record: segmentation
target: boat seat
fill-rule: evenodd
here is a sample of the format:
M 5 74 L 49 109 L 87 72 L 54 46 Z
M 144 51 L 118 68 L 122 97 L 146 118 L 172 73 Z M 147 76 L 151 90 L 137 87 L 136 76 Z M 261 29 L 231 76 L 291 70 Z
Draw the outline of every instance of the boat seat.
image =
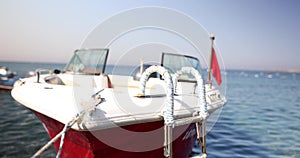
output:
M 65 84 L 62 80 L 61 78 L 56 75 L 50 75 L 52 76 L 48 76 L 44 78 L 45 82 L 50 84 L 61 85 L 65 85 Z

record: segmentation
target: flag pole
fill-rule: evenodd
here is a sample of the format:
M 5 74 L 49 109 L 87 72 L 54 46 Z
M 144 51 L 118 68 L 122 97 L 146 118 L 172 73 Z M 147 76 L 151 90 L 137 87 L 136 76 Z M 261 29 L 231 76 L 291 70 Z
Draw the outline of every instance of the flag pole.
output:
M 207 81 L 209 85 L 210 88 L 212 88 L 211 73 L 212 66 L 213 54 L 213 48 L 214 38 L 215 40 L 214 34 L 210 34 L 211 45 L 210 52 L 210 59 L 207 72 L 208 72 L 208 76 Z M 202 120 L 202 154 L 205 154 L 205 156 L 207 152 L 206 147 L 206 119 Z
M 207 72 L 208 72 L 208 78 L 207 79 L 208 83 L 212 84 L 211 83 L 211 67 L 213 56 L 213 45 L 215 37 L 214 34 L 210 34 L 211 45 L 210 50 L 210 59 Z

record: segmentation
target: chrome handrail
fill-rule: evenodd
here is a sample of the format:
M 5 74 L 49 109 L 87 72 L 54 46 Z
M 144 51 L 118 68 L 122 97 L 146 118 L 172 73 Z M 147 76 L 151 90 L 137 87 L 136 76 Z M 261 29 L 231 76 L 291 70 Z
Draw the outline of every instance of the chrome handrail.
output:
M 40 68 L 35 70 L 35 74 L 37 75 L 37 83 L 40 83 L 39 79 L 40 81 L 40 76 L 42 73 L 43 72 L 48 72 L 48 74 L 52 74 L 52 70 L 50 69 L 46 69 Z

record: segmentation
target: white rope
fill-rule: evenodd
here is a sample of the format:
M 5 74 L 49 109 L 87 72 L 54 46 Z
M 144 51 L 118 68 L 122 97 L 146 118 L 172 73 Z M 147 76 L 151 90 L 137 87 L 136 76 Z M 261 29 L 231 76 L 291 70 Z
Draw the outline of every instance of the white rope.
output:
M 69 129 L 76 123 L 85 112 L 86 111 L 81 111 L 83 112 L 78 113 L 73 119 L 66 124 L 64 129 L 53 138 L 39 150 L 30 158 L 35 158 L 39 156 L 47 149 L 57 140 L 58 140 L 63 134 L 64 136 L 68 129 Z M 61 143 L 60 148 L 62 148 L 63 143 Z M 59 157 L 60 156 L 60 152 L 57 156 Z M 62 139 L 61 142 L 63 141 Z
M 60 144 L 56 157 L 56 158 L 60 158 L 61 153 L 64 142 L 65 135 L 68 130 L 87 112 L 93 111 L 99 103 L 100 105 L 104 99 L 102 98 L 101 97 L 99 93 L 103 91 L 104 90 L 101 90 L 98 92 L 91 96 L 93 97 L 92 98 L 97 101 L 91 102 L 87 102 L 92 105 L 94 106 L 89 106 L 84 110 L 80 111 L 72 120 L 65 124 L 65 125 L 62 131 L 59 133 L 46 144 L 31 157 L 31 158 L 35 158 L 39 156 L 47 149 L 56 141 L 61 137 Z
M 83 110 L 81 113 L 77 114 L 75 118 L 74 118 L 69 122 L 66 124 L 65 125 L 62 131 L 61 131 L 62 133 L 61 137 L 60 144 L 56 157 L 56 158 L 60 158 L 60 154 L 61 156 L 62 149 L 64 142 L 65 135 L 67 131 L 68 130 L 74 125 L 85 112 Z
M 174 82 L 174 87 L 175 93 L 177 93 L 176 91 L 178 79 L 180 75 L 184 74 L 182 73 L 187 73 L 191 74 L 196 78 L 198 89 L 198 98 L 199 96 L 198 107 L 199 107 L 198 111 L 201 117 L 206 118 L 208 114 L 207 109 L 206 97 L 205 96 L 206 92 L 204 82 L 202 77 L 198 71 L 192 67 L 182 67 L 181 70 L 180 70 L 176 72 L 173 80 Z
M 146 83 L 149 77 L 152 73 L 157 72 L 162 76 L 167 85 L 167 97 L 166 101 L 165 110 L 163 114 L 164 120 L 166 125 L 173 125 L 174 121 L 173 111 L 174 107 L 174 94 L 173 83 L 172 78 L 168 71 L 168 70 L 161 66 L 153 65 L 146 69 L 144 73 L 142 75 L 140 79 L 140 86 L 138 94 L 139 97 L 145 96 L 145 91 Z
M 31 157 L 31 158 L 35 158 L 39 156 L 47 149 L 57 140 L 61 137 L 60 144 L 56 157 L 56 158 L 60 158 L 61 153 L 64 142 L 65 135 L 68 130 L 86 113 L 89 112 L 94 111 L 97 105 L 102 103 L 105 99 L 103 98 L 101 98 L 100 92 L 104 91 L 103 90 L 103 89 L 91 96 L 93 99 L 93 101 L 89 101 L 85 103 L 84 102 L 81 104 L 88 104 L 91 106 L 88 106 L 77 114 L 76 115 L 73 119 L 66 124 L 65 125 L 62 131 L 59 133 L 46 144 Z
M 164 124 L 165 124 L 164 128 L 165 133 L 164 134 L 164 144 L 165 148 L 164 149 L 164 153 L 165 157 L 172 157 L 172 129 L 174 125 L 174 94 L 173 83 L 172 78 L 168 71 L 168 70 L 161 66 L 159 66 L 153 65 L 146 69 L 144 73 L 142 75 L 140 79 L 140 86 L 138 94 L 139 97 L 145 96 L 145 91 L 146 83 L 150 75 L 155 72 L 159 73 L 163 78 L 167 85 L 167 96 L 165 108 L 163 115 L 164 119 Z
M 60 144 L 56 157 L 56 158 L 60 158 L 60 157 L 62 150 L 62 149 L 64 142 L 65 135 L 67 130 L 68 130 L 68 125 L 66 124 L 63 129 L 63 133 L 61 137 Z

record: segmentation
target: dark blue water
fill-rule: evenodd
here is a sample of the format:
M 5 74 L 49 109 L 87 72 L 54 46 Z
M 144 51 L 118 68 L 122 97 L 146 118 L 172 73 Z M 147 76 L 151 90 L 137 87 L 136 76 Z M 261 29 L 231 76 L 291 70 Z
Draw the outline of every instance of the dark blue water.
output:
M 264 158 L 268 157 L 273 158 L 296 157 L 300 158 L 300 74 L 286 73 L 272 73 L 253 71 L 241 71 L 229 70 L 227 73 L 227 96 L 228 102 L 221 112 L 217 122 L 207 135 L 207 150 L 209 158 Z M 30 111 L 14 101 L 10 95 L 10 92 L 0 91 L 0 157 L 14 158 L 17 157 L 30 157 L 43 145 L 49 141 L 49 139 L 41 123 Z M 8 63 L 0 62 L 0 65 L 8 66 L 11 70 L 19 73 L 25 75 L 27 71 L 42 67 L 42 68 L 61 69 L 65 66 L 61 64 L 18 63 Z M 53 147 L 44 153 L 42 157 L 55 157 L 55 153 Z M 195 147 L 194 152 L 201 150 Z

